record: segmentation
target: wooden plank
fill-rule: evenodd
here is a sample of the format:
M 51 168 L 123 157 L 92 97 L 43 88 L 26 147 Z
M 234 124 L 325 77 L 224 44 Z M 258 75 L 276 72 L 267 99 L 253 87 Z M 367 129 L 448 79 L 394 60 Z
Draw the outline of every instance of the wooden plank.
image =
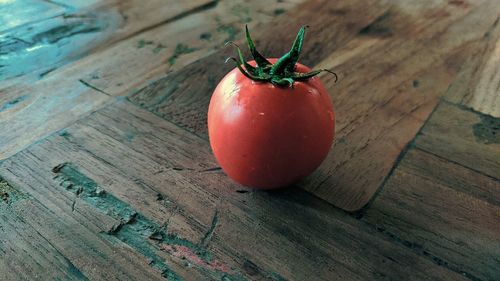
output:
M 81 280 L 106 279 L 129 279 L 138 280 L 143 277 L 156 281 L 154 271 L 148 267 L 146 262 L 138 259 L 136 254 L 128 249 L 117 247 L 105 240 L 94 225 L 85 227 L 69 216 L 71 209 L 64 209 L 65 205 L 54 203 L 59 200 L 55 196 L 43 205 L 26 190 L 27 186 L 23 184 L 23 189 L 19 188 L 21 181 L 12 177 L 11 173 L 5 173 L 6 177 L 3 182 L 7 182 L 16 189 L 10 188 L 7 192 L 9 200 L 7 209 L 2 209 L 2 213 L 14 217 L 24 225 L 24 229 L 33 231 L 33 233 L 23 233 L 28 235 L 30 243 L 35 243 L 35 238 L 42 239 L 43 243 L 31 252 L 24 254 L 27 259 L 22 263 L 17 265 L 19 274 L 31 274 L 26 268 L 36 269 L 43 266 L 42 272 L 36 271 L 32 274 L 39 274 L 36 278 L 40 280 L 45 280 L 53 275 L 65 274 L 70 278 Z M 23 240 L 16 236 L 6 236 L 6 245 L 11 250 L 15 250 L 18 242 L 21 246 Z M 21 229 L 10 228 L 17 225 L 6 225 L 5 232 L 13 234 Z M 43 259 L 36 254 L 41 252 L 48 256 Z M 16 253 L 18 259 L 24 256 L 22 252 Z M 60 267 L 64 268 L 64 272 L 58 272 Z M 41 186 L 39 182 L 34 185 Z M 113 271 L 108 270 L 113 267 Z
M 277 9 L 285 11 L 303 0 L 276 2 L 272 4 L 265 0 L 253 1 L 251 5 L 241 0 L 236 1 L 219 1 L 215 7 L 176 20 L 172 22 L 141 33 L 120 42 L 105 50 L 94 53 L 64 69 L 56 70 L 46 77 L 74 77 L 82 80 L 103 91 L 112 95 L 127 95 L 132 90 L 146 86 L 150 81 L 167 73 L 174 72 L 196 60 L 213 53 L 215 49 L 223 47 L 225 42 L 241 35 L 243 25 L 247 24 L 252 27 L 269 21 L 272 17 L 266 9 Z
M 213 48 L 222 46 L 227 39 L 240 32 L 236 28 L 251 18 L 250 26 L 270 20 L 272 16 L 263 7 L 267 7 L 284 10 L 296 4 L 297 1 L 281 2 L 270 5 L 265 1 L 256 1 L 251 5 L 242 1 L 222 1 L 213 9 L 209 9 L 183 17 L 172 22 L 133 36 L 106 49 L 92 54 L 72 64 L 53 71 L 34 83 L 21 77 L 18 82 L 0 89 L 0 159 L 4 159 L 14 154 L 39 139 L 70 124 L 79 118 L 92 112 L 110 100 L 109 95 L 125 95 L 130 91 L 165 72 L 173 71 L 201 57 L 213 52 Z M 165 15 L 168 19 L 176 15 L 173 10 Z M 137 12 L 136 6 L 127 8 L 129 14 L 132 9 Z M 191 6 L 198 2 L 190 0 Z M 130 23 L 137 29 L 137 24 Z
M 444 266 L 458 272 L 473 280 L 495 280 L 499 278 L 500 248 L 500 181 L 454 164 L 418 149 L 411 149 L 407 154 L 367 211 L 363 220 L 375 226 L 382 232 L 418 252 L 428 256 Z M 470 154 L 477 157 L 481 154 Z
M 74 10 L 70 9 L 62 15 L 19 26 L 3 32 L 0 36 L 0 46 L 2 50 L 0 58 L 0 80 L 3 80 L 36 71 L 38 72 L 31 79 L 36 78 L 59 66 L 86 54 L 97 47 L 107 46 L 115 42 L 146 29 L 169 21 L 175 18 L 211 5 L 214 1 L 206 0 L 187 1 L 179 3 L 175 1 L 166 2 L 162 0 L 148 1 L 147 5 L 142 4 L 142 1 L 135 0 L 121 1 L 111 0 L 107 1 L 100 1 L 94 5 Z M 18 5 L 29 5 L 29 3 L 22 3 Z
M 285 50 L 293 39 L 289 29 L 299 22 L 313 19 L 302 57 L 303 63 L 337 71 L 340 75 L 340 83 L 334 85 L 334 79 L 326 75 L 321 76 L 333 99 L 337 117 L 337 141 L 327 159 L 316 173 L 301 184 L 305 189 L 343 209 L 350 211 L 358 210 L 368 202 L 386 177 L 401 151 L 413 138 L 453 80 L 469 53 L 474 51 L 473 43 L 479 41 L 498 17 L 499 9 L 494 0 L 460 6 L 444 1 L 427 5 L 372 2 L 368 10 L 365 2 L 334 3 L 323 1 L 310 1 L 292 11 L 293 19 L 286 15 L 278 18 L 257 34 L 259 48 L 266 54 L 273 56 Z M 133 102 L 203 137 L 207 138 L 206 115 L 211 92 L 223 75 L 229 71 L 228 67 L 220 67 L 220 62 L 231 53 L 226 49 L 196 62 L 155 82 L 131 96 Z M 333 15 L 326 18 L 317 15 L 319 9 L 326 9 L 324 14 Z M 467 28 L 472 22 L 476 22 L 475 29 Z
M 419 148 L 478 172 L 500 180 L 500 142 L 499 129 L 500 119 L 485 115 L 469 111 L 451 104 L 445 103 L 441 103 L 424 127 L 415 141 L 415 145 Z
M 450 87 L 445 96 L 446 100 L 469 107 L 484 114 L 487 114 L 497 118 L 500 117 L 500 104 L 499 100 L 500 92 L 498 87 L 499 81 L 498 69 L 500 53 L 500 15 L 479 41 L 475 43 L 476 52 L 471 52 L 466 62 L 461 69 L 458 77 Z
M 52 279 L 77 280 L 88 280 L 83 274 L 42 236 L 25 221 L 22 218 L 18 217 L 11 206 L 20 200 L 29 200 L 28 196 L 19 192 L 2 179 L 0 179 L 0 252 L 2 257 L 0 260 L 0 270 L 2 273 L 2 279 L 7 280 L 31 280 L 40 279 L 44 277 Z
M 111 225 L 106 220 L 115 220 L 132 210 L 138 213 L 135 220 L 127 220 L 112 232 L 124 244 L 140 253 L 144 242 L 155 249 L 154 253 L 167 261 L 168 266 L 188 263 L 192 266 L 180 266 L 173 271 L 182 276 L 192 272 L 200 272 L 207 278 L 239 278 L 279 280 L 284 279 L 298 280 L 311 279 L 323 280 L 342 279 L 363 280 L 376 278 L 428 280 L 462 279 L 461 275 L 447 270 L 390 242 L 380 234 L 344 213 L 300 189 L 292 189 L 278 193 L 243 191 L 235 192 L 240 188 L 217 170 L 207 142 L 160 118 L 125 101 L 120 101 L 91 115 L 65 130 L 5 160 L 0 166 L 0 174 L 37 198 L 51 209 L 61 205 L 61 211 L 84 225 Z M 126 236 L 132 239 L 120 239 L 129 226 L 146 222 L 159 226 L 166 223 L 168 232 L 150 239 L 139 236 Z M 63 188 L 70 185 L 75 186 L 97 186 L 106 192 L 101 204 L 93 203 L 85 191 L 74 200 L 73 188 Z M 201 245 L 210 253 L 213 262 L 203 260 L 199 250 Z M 70 211 L 73 200 L 77 201 L 74 214 Z M 416 270 L 410 273 L 406 269 L 410 266 Z M 173 211 L 165 214 L 165 208 Z
M 493 205 L 500 206 L 500 187 L 499 183 L 496 179 L 486 176 L 461 165 L 440 157 L 436 155 L 422 150 L 417 147 L 410 150 L 408 158 L 412 161 L 405 161 L 404 166 L 411 170 L 411 173 L 428 180 L 432 180 L 435 184 L 446 185 L 455 190 L 489 203 Z
M 295 36 L 295 32 L 305 21 L 311 26 L 308 30 L 307 44 L 301 57 L 301 62 L 313 66 L 337 48 L 354 37 L 356 32 L 384 13 L 388 7 L 374 0 L 369 3 L 361 1 L 352 1 L 348 3 L 320 1 L 308 1 L 288 13 L 294 14 L 293 18 L 286 14 L 279 16 L 260 31 L 253 32 L 260 51 L 270 57 L 278 56 L 286 52 Z M 189 65 L 178 71 L 156 81 L 131 96 L 132 101 L 189 130 L 203 137 L 207 138 L 206 113 L 211 94 L 217 83 L 232 67 L 222 63 L 227 57 L 234 54 L 234 50 L 226 48 L 214 54 Z M 331 17 L 318 17 L 317 10 L 326 9 Z M 370 5 L 370 10 L 362 9 L 366 5 Z
M 7 1 L 3 1 L 0 6 L 0 32 L 4 32 L 6 30 L 32 22 L 34 22 L 57 16 L 63 13 L 64 9 L 60 6 L 49 2 L 33 0 L 11 0 Z

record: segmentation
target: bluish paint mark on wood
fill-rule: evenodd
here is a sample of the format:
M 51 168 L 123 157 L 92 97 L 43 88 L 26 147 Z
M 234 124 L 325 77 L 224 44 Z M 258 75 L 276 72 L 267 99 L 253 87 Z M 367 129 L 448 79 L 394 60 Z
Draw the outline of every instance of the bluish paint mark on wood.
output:
M 1 178 L 0 179 L 0 205 L 3 204 L 11 205 L 17 201 L 29 198 L 30 197 L 26 194 L 12 187 L 8 182 Z
M 475 136 L 477 140 L 482 142 L 486 144 L 500 144 L 500 118 L 496 118 L 488 115 L 481 115 L 480 117 L 481 121 L 473 125 L 472 129 Z
M 113 195 L 108 193 L 104 190 L 94 181 L 81 172 L 72 163 L 63 163 L 53 168 L 53 172 L 57 175 L 53 178 L 58 181 L 60 186 L 74 193 L 81 200 L 92 206 L 97 210 L 121 222 L 114 226 L 104 234 L 108 239 L 117 239 L 133 248 L 146 257 L 149 261 L 151 266 L 161 271 L 163 276 L 169 280 L 182 280 L 179 276 L 169 268 L 165 262 L 157 253 L 162 246 L 185 247 L 209 265 L 212 258 L 211 254 L 206 248 L 213 234 L 218 223 L 218 216 L 216 212 L 210 229 L 200 243 L 193 243 L 174 234 L 167 233 L 167 226 L 161 226 L 147 218 L 143 215 L 135 210 L 130 206 Z M 220 278 L 224 276 L 230 276 L 232 280 L 243 280 L 240 274 L 228 275 L 227 272 L 220 272 L 216 270 L 211 270 L 208 266 L 202 269 L 206 271 L 208 275 Z
M 19 103 L 27 99 L 29 97 L 26 95 L 22 95 L 24 96 L 20 96 L 12 100 L 7 102 L 2 105 L 0 105 L 0 112 L 10 109 L 17 105 Z
M 110 36 L 120 21 L 120 15 L 116 12 L 99 13 L 75 14 L 65 14 L 20 26 L 15 27 L 0 34 L 0 65 L 4 66 L 0 69 L 0 80 L 17 76 L 39 70 L 42 77 L 48 70 L 52 70 L 63 63 L 77 58 L 96 46 Z

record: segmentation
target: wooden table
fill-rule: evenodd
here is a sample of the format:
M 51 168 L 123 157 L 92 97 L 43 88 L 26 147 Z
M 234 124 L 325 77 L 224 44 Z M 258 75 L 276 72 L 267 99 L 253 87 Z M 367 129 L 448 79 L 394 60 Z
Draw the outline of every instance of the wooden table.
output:
M 69 0 L 65 1 L 9 0 L 0 2 L 0 280 L 8 280 L 290 280 L 500 280 L 500 4 L 498 0 L 403 1 L 365 0 L 340 1 L 320 0 L 253 1 L 235 0 L 125 0 Z M 300 25 L 309 24 L 301 63 L 318 68 L 327 68 L 340 74 L 338 84 L 329 75 L 320 75 L 333 99 L 337 116 L 336 141 L 328 158 L 312 176 L 288 189 L 270 192 L 249 190 L 228 179 L 213 158 L 207 140 L 206 111 L 213 88 L 230 67 L 222 61 L 234 51 L 222 47 L 227 40 L 241 41 L 244 24 L 248 24 L 255 36 L 257 45 L 269 58 L 286 52 Z

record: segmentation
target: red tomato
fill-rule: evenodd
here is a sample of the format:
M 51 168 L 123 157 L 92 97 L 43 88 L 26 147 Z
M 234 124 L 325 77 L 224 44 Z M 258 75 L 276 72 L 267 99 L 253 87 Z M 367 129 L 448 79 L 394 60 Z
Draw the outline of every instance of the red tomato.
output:
M 251 80 L 236 68 L 223 78 L 213 93 L 208 112 L 208 128 L 211 147 L 218 162 L 227 175 L 235 181 L 243 185 L 255 188 L 268 189 L 287 186 L 312 173 L 326 157 L 333 142 L 335 118 L 332 103 L 326 90 L 318 77 L 312 77 L 305 81 L 295 81 L 292 87 L 277 86 L 272 83 Z M 304 73 L 312 71 L 307 67 L 297 62 L 295 72 Z M 270 62 L 274 64 L 277 60 L 271 58 Z M 252 60 L 251 65 L 256 66 Z

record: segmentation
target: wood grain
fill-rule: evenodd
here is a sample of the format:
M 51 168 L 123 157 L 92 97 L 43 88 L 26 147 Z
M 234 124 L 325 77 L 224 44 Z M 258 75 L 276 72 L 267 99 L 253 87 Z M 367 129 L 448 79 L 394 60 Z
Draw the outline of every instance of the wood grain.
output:
M 264 28 L 265 32 L 255 32 L 255 40 L 260 51 L 270 57 L 278 56 L 284 53 L 289 47 L 299 27 L 307 22 L 310 26 L 308 30 L 307 44 L 301 57 L 301 62 L 311 65 L 315 65 L 328 54 L 354 37 L 356 32 L 384 13 L 388 7 L 376 1 L 366 3 L 362 1 L 338 2 L 327 5 L 327 1 L 309 1 L 289 12 L 295 16 L 292 18 L 285 14 L 278 17 L 270 24 Z M 226 57 L 234 54 L 234 50 L 224 49 L 216 53 L 187 66 L 177 72 L 168 75 L 152 83 L 131 96 L 132 101 L 195 133 L 200 136 L 207 138 L 206 114 L 211 94 L 217 83 L 225 74 L 231 70 L 231 66 L 222 64 Z M 316 12 L 321 9 L 325 9 L 325 15 L 332 15 L 327 17 L 318 17 Z M 366 10 L 362 9 L 366 5 L 370 5 L 372 9 Z
M 497 118 L 500 118 L 500 107 L 499 100 L 500 92 L 498 87 L 499 81 L 498 69 L 500 53 L 500 15 L 497 19 L 485 33 L 481 39 L 475 43 L 471 48 L 477 51 L 471 52 L 465 63 L 461 69 L 457 79 L 453 83 L 450 87 L 445 96 L 446 100 L 469 107 L 484 114 L 487 114 Z
M 271 57 L 286 49 L 291 41 L 290 28 L 307 19 L 313 19 L 302 58 L 303 63 L 337 71 L 340 75 L 341 83 L 335 84 L 334 79 L 326 75 L 321 77 L 330 91 L 335 106 L 337 118 L 337 141 L 327 159 L 316 173 L 301 184 L 305 189 L 343 209 L 353 211 L 360 209 L 367 203 L 385 179 L 405 145 L 411 141 L 456 76 L 469 53 L 483 46 L 478 43 L 498 18 L 499 8 L 493 0 L 458 7 L 446 1 L 420 6 L 373 1 L 367 11 L 365 2 L 334 3 L 326 7 L 326 1 L 310 1 L 291 12 L 295 15 L 293 19 L 285 15 L 276 19 L 265 30 L 265 34 L 257 34 L 259 48 Z M 219 62 L 231 52 L 221 51 L 154 82 L 130 97 L 132 101 L 189 130 L 207 139 L 206 114 L 211 93 L 217 82 L 230 68 L 219 67 Z M 323 17 L 310 15 L 322 8 L 326 9 Z M 475 28 L 468 28 L 472 22 L 476 22 Z M 274 39 L 279 36 L 280 42 Z
M 76 280 L 88 280 L 81 272 L 56 249 L 52 246 L 51 242 L 43 237 L 24 220 L 18 216 L 12 207 L 18 200 L 29 200 L 28 196 L 19 192 L 2 179 L 0 179 L 0 250 L 2 257 L 0 260 L 0 270 L 2 273 L 2 279 L 7 280 L 32 280 L 39 279 L 43 276 L 53 279 Z M 50 267 L 50 271 L 46 270 Z
M 63 14 L 53 17 L 14 27 L 1 33 L 0 46 L 2 50 L 0 58 L 0 80 L 4 80 L 36 71 L 35 75 L 30 75 L 31 79 L 36 79 L 39 75 L 43 75 L 62 65 L 79 57 L 98 47 L 106 46 L 144 30 L 174 19 L 182 15 L 214 3 L 209 0 L 198 0 L 179 3 L 173 1 L 167 2 L 160 0 L 148 1 L 148 5 L 143 5 L 141 1 L 134 0 L 120 1 L 108 0 L 110 1 L 99 1 L 91 5 L 75 10 L 68 6 Z M 30 5 L 26 2 L 21 5 Z
M 60 216 L 69 216 L 91 232 L 112 227 L 117 211 L 107 211 L 101 206 L 107 206 L 111 196 L 128 207 L 139 213 L 137 221 L 143 222 L 146 218 L 158 225 L 165 225 L 169 234 L 178 240 L 158 238 L 158 241 L 139 236 L 135 239 L 120 240 L 119 244 L 140 252 L 145 241 L 155 249 L 154 254 L 163 257 L 176 275 L 189 276 L 198 272 L 207 278 L 235 277 L 239 276 L 251 279 L 277 279 L 282 278 L 296 280 L 368 279 L 384 277 L 394 279 L 437 280 L 463 277 L 439 266 L 394 244 L 375 231 L 300 189 L 292 189 L 276 193 L 249 191 L 235 192 L 239 187 L 217 170 L 206 141 L 148 112 L 141 110 L 125 101 L 120 101 L 93 114 L 67 129 L 5 160 L 0 167 L 0 174 L 7 180 L 38 199 L 51 209 L 56 207 Z M 93 182 L 107 194 L 99 206 L 86 198 L 85 192 L 75 199 L 70 186 L 80 186 L 78 178 Z M 198 245 L 205 245 L 214 262 L 203 262 L 195 250 Z M 410 266 L 418 269 L 410 275 L 405 268 Z M 121 220 L 124 225 L 134 224 L 135 220 Z M 115 228 L 116 237 L 120 238 L 122 228 Z M 80 269 L 86 276 L 88 269 Z M 74 212 L 70 208 L 75 200 Z M 67 258 L 76 265 L 73 257 Z
M 401 243 L 418 252 L 433 258 L 436 262 L 456 271 L 473 280 L 496 280 L 499 276 L 498 265 L 500 261 L 500 206 L 497 202 L 500 198 L 500 181 L 462 167 L 457 170 L 454 165 L 438 157 L 415 148 L 409 151 L 368 210 L 363 219 Z M 476 158 L 480 155 L 472 153 Z
M 58 5 L 49 2 L 33 0 L 16 0 L 12 1 L 7 1 L 0 6 L 0 32 L 28 23 L 42 20 L 62 14 L 64 10 L 64 8 Z
M 151 79 L 180 68 L 189 63 L 212 52 L 214 48 L 222 46 L 224 42 L 241 32 L 235 28 L 250 20 L 249 25 L 269 21 L 271 17 L 262 7 L 267 6 L 285 10 L 295 5 L 298 1 L 285 2 L 268 5 L 266 1 L 260 1 L 250 5 L 242 1 L 221 1 L 217 6 L 185 16 L 172 22 L 165 24 L 123 40 L 104 50 L 95 52 L 78 61 L 55 70 L 45 75 L 35 82 L 23 77 L 13 84 L 8 81 L 0 89 L 0 159 L 5 159 L 38 140 L 57 130 L 63 128 L 100 107 L 115 96 L 127 95 L 136 88 L 145 85 Z M 180 6 L 163 16 L 168 20 L 188 11 L 186 9 L 197 3 L 206 3 L 190 1 L 187 6 Z M 131 27 L 122 27 L 122 37 L 131 32 L 136 32 L 142 23 L 138 21 Z M 125 9 L 126 13 L 140 13 L 136 4 Z M 142 8 L 154 9 L 160 2 L 154 2 Z M 117 40 L 116 34 L 111 40 Z
M 442 103 L 436 110 L 428 121 L 415 141 L 415 145 L 421 149 L 458 164 L 493 178 L 500 179 L 500 139 L 499 135 L 500 127 L 500 119 L 472 112 L 448 103 Z
M 19 275 L 31 275 L 25 268 L 33 267 L 33 274 L 39 274 L 35 279 L 46 279 L 52 276 L 66 275 L 70 278 L 89 279 L 136 279 L 147 278 L 153 280 L 160 279 L 148 265 L 146 261 L 138 259 L 138 255 L 126 248 L 117 247 L 106 241 L 100 233 L 109 229 L 100 229 L 98 225 L 92 223 L 85 225 L 78 223 L 78 218 L 72 218 L 71 209 L 64 209 L 65 205 L 60 203 L 63 196 L 58 194 L 49 198 L 45 198 L 34 193 L 29 194 L 28 190 L 32 188 L 38 188 L 42 182 L 33 182 L 28 186 L 19 179 L 13 178 L 11 173 L 5 173 L 4 181 L 13 187 L 7 193 L 10 199 L 17 195 L 17 199 L 10 202 L 7 210 L 12 224 L 22 227 L 17 229 L 18 233 L 10 228 L 6 229 L 6 234 L 18 234 L 14 236 L 4 236 L 2 240 L 3 247 L 16 252 L 14 261 L 20 262 L 12 267 L 13 275 L 17 271 Z M 23 237 L 27 237 L 32 244 L 42 240 L 45 247 L 25 248 L 31 252 L 22 255 Z M 13 173 L 22 178 L 23 171 L 19 170 Z M 44 266 L 43 272 L 38 271 L 40 266 Z M 91 220 L 99 220 L 86 215 Z M 5 266 L 11 265 L 7 260 Z M 37 190 L 42 193 L 48 190 Z M 20 193 L 24 198 L 19 199 Z M 44 262 L 38 265 L 37 261 Z M 26 260 L 20 260 L 23 256 Z M 53 181 L 49 178 L 45 180 Z M 108 270 L 113 267 L 113 271 Z M 21 184 L 23 189 L 19 188 Z

